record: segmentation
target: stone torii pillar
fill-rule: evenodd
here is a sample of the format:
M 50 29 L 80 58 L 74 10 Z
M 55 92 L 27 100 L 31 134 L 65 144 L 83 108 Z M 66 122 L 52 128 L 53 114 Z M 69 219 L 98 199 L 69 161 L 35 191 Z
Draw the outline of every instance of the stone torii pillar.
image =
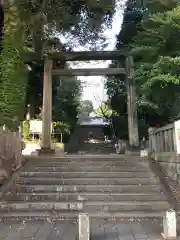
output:
M 53 61 L 48 59 L 49 58 L 45 58 L 44 63 L 44 70 L 43 89 L 43 98 L 42 117 L 42 132 L 41 151 L 39 152 L 46 153 L 53 152 L 52 148 L 51 147 L 51 133 L 52 115 L 52 67 Z
M 137 98 L 136 93 L 136 89 L 134 81 L 134 67 L 133 58 L 132 56 L 128 56 L 127 58 L 126 56 L 126 84 L 127 98 L 127 102 L 128 120 L 128 127 L 129 139 L 129 143 L 130 147 L 136 148 L 139 147 L 139 136 L 138 127 L 137 108 L 137 102 L 136 104 Z

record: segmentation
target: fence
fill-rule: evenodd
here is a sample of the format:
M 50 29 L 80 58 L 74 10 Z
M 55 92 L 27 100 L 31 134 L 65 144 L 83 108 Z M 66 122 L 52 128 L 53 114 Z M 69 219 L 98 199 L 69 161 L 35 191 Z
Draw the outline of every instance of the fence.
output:
M 175 132 L 175 124 L 173 123 L 171 124 L 169 124 L 160 128 L 150 128 L 149 131 L 149 152 L 162 153 L 167 153 L 176 152 Z
M 172 186 L 171 187 L 175 184 L 177 187 L 180 183 L 180 120 L 170 124 L 169 124 L 160 128 L 150 128 L 149 131 L 149 149 L 148 147 L 149 156 L 156 161 L 159 165 L 162 171 L 167 178 L 168 183 Z M 174 188 L 174 192 L 177 192 L 176 188 Z M 179 192 L 177 195 L 179 196 Z M 179 199 L 180 201 L 180 196 Z

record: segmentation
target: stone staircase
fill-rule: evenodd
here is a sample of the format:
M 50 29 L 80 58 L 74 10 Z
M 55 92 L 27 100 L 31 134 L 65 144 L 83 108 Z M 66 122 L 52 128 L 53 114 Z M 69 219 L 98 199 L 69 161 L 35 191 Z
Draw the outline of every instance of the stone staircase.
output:
M 159 179 L 149 170 L 146 157 L 141 160 L 136 156 L 116 156 L 118 155 L 71 156 L 67 156 L 63 158 L 45 159 L 41 159 L 37 158 L 28 162 L 19 173 L 14 182 L 5 194 L 1 200 L 0 209 L 1 218 L 7 220 L 20 219 L 33 220 L 50 218 L 58 220 L 61 219 L 72 219 L 77 218 L 78 214 L 83 212 L 88 213 L 91 217 L 102 218 L 148 218 L 161 217 L 165 210 L 172 208 L 170 204 L 161 184 L 160 186 Z
M 107 154 L 116 153 L 115 147 L 113 142 L 104 142 L 104 139 L 103 126 L 92 126 L 84 125 L 86 126 L 78 125 L 77 125 L 74 132 L 71 137 L 70 141 L 69 142 L 65 147 L 65 151 L 69 153 L 70 154 L 78 153 L 89 154 Z M 91 131 L 93 139 L 96 142 L 88 142 L 89 138 L 89 134 Z
M 114 155 L 116 151 L 113 143 L 111 142 L 105 143 L 107 142 L 101 142 L 99 143 L 86 143 L 80 144 L 82 145 L 78 147 L 78 151 L 77 151 L 78 153 L 89 154 L 113 154 L 114 152 Z

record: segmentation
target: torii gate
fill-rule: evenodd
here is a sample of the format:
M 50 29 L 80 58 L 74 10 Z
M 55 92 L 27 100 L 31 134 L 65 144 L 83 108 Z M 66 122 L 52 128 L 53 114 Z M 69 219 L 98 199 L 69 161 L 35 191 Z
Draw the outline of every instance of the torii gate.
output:
M 134 81 L 134 75 L 133 58 L 124 51 L 93 51 L 71 52 L 67 52 L 63 51 L 51 54 L 50 54 L 44 58 L 44 77 L 43 88 L 42 127 L 42 133 L 41 152 L 48 152 L 52 151 L 51 146 L 51 133 L 52 111 L 52 75 L 67 76 L 110 76 L 126 74 L 127 105 L 128 113 L 128 121 L 129 143 L 131 147 L 139 147 L 139 138 L 138 129 L 137 114 L 136 97 L 136 93 Z M 125 67 L 111 68 L 101 68 L 79 69 L 71 69 L 55 67 L 54 69 L 55 62 L 79 61 L 102 60 L 118 60 L 123 57 L 125 61 Z M 28 55 L 28 59 L 35 60 L 36 53 L 32 53 Z

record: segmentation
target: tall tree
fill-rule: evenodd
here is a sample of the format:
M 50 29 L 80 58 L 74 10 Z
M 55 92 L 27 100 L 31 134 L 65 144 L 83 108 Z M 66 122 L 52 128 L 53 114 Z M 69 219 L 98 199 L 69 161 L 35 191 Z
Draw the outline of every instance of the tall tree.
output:
M 142 30 L 138 32 L 138 34 L 134 41 L 133 47 L 133 51 L 139 60 L 137 63 L 138 68 L 136 72 L 136 83 L 140 86 L 139 90 L 140 96 L 139 101 L 144 105 L 145 102 L 149 104 L 154 111 L 156 118 L 156 122 L 159 124 L 164 124 L 169 121 L 178 116 L 180 110 L 177 106 L 179 105 L 179 93 L 180 89 L 179 80 L 179 52 L 180 48 L 178 35 L 180 27 L 178 23 L 180 19 L 180 8 L 178 7 L 172 10 L 153 14 L 146 20 L 142 23 Z M 148 111 L 143 108 L 146 115 Z
M 119 49 L 126 46 L 134 54 L 136 74 L 135 80 L 138 94 L 138 115 L 141 126 L 146 126 L 146 130 L 149 125 L 153 126 L 165 124 L 178 115 L 179 87 L 177 78 L 178 64 L 178 57 L 177 59 L 179 48 L 178 41 L 175 37 L 179 31 L 178 16 L 178 10 L 173 10 L 177 5 L 178 1 L 174 0 L 169 0 L 165 1 L 157 0 L 153 1 L 147 0 L 147 9 L 139 7 L 139 8 L 131 1 L 127 1 L 127 8 L 125 9 L 122 29 L 118 35 L 116 48 Z M 107 91 L 111 101 L 112 108 L 117 110 L 122 119 L 123 115 L 126 122 L 127 120 L 126 97 L 125 84 L 125 80 L 122 76 L 121 78 L 108 78 L 107 84 Z M 113 65 L 123 64 L 123 59 L 120 63 L 114 62 Z M 168 56 L 174 56 L 174 59 L 167 57 Z M 172 72 L 172 67 L 174 70 L 174 76 Z M 140 130 L 144 129 L 140 126 Z
M 115 10 L 115 0 L 98 0 L 100 1 L 92 0 L 80 0 L 76 1 L 66 0 L 57 0 L 53 1 L 49 0 L 38 0 L 34 1 L 26 0 L 14 0 L 20 12 L 21 19 L 25 22 L 27 29 L 27 34 L 35 52 L 43 53 L 41 52 L 48 47 L 49 39 L 55 38 L 53 37 L 60 34 L 68 38 L 67 43 L 71 45 L 76 45 L 76 43 L 91 44 L 93 40 L 100 40 L 101 36 L 103 41 L 104 39 L 102 36 L 103 27 L 111 24 L 112 17 Z
M 53 120 L 56 121 L 66 122 L 71 126 L 69 127 L 74 127 L 77 121 L 78 109 L 80 102 L 81 92 L 82 94 L 81 82 L 75 77 L 57 77 L 54 81 L 54 86 L 53 107 Z
M 3 41 L 3 50 L 1 56 L 1 62 L 4 61 L 1 65 L 1 83 L 2 98 L 0 99 L 1 117 L 1 125 L 8 120 L 17 119 L 12 122 L 18 122 L 22 114 L 19 112 L 14 112 L 16 108 L 20 110 L 24 109 L 22 105 L 24 104 L 24 96 L 26 89 L 26 79 L 23 83 L 22 78 L 27 79 L 27 73 L 25 73 L 25 66 L 23 65 L 24 55 L 27 51 L 35 51 L 39 56 L 50 51 L 67 50 L 78 43 L 91 43 L 98 39 L 101 46 L 103 39 L 102 30 L 110 24 L 115 8 L 115 4 L 113 0 L 99 1 L 79 0 L 74 2 L 70 0 L 57 0 L 53 1 L 49 0 L 16 0 L 8 2 L 5 7 L 6 14 L 5 25 L 6 32 Z M 37 112 L 41 98 L 41 83 L 33 82 L 35 83 L 34 90 L 31 82 L 29 80 L 28 89 L 28 95 L 27 99 L 31 102 L 37 103 L 35 112 Z M 34 63 L 30 63 L 32 66 L 32 71 L 29 76 L 39 79 L 37 72 L 42 76 L 41 65 L 38 66 Z M 67 47 L 59 41 L 59 35 L 63 36 L 70 41 L 66 41 Z M 15 106 L 15 102 L 20 105 Z M 12 35 L 8 34 L 12 32 Z M 21 75 L 21 78 L 17 73 Z M 16 102 L 14 100 L 16 96 Z

